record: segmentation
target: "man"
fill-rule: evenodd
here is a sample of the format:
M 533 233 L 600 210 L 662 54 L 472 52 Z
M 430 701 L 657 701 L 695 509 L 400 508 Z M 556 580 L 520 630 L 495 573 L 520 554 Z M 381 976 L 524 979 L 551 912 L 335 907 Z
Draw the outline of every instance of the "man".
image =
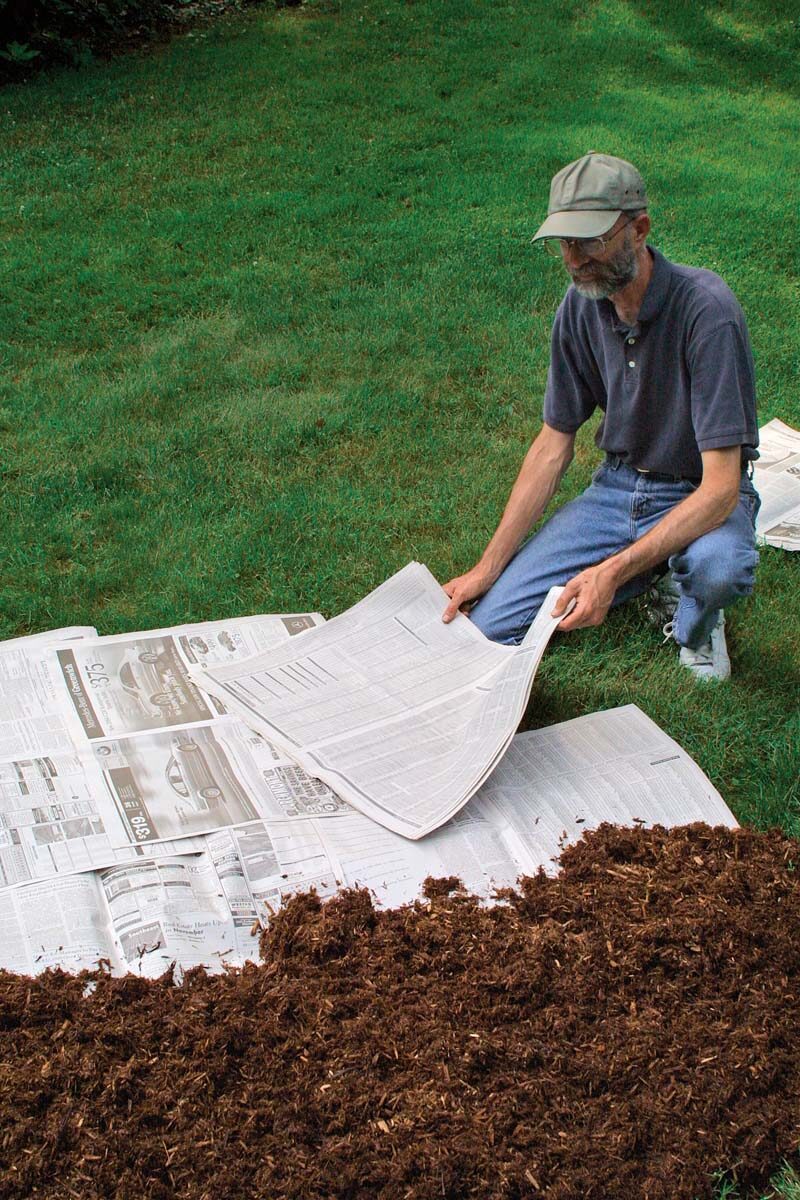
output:
M 651 227 L 644 184 L 639 172 L 625 160 L 593 152 L 566 166 L 552 180 L 548 217 L 533 238 L 556 250 L 572 280 L 554 321 L 542 428 L 528 452 L 497 529 L 475 567 L 444 585 L 450 600 L 442 618 L 449 622 L 461 608 L 491 640 L 518 645 L 552 585 L 566 585 L 552 615 L 569 612 L 558 627 L 564 631 L 601 624 L 610 607 L 645 591 L 668 561 L 661 589 L 668 633 L 680 646 L 680 660 L 699 680 L 721 680 L 731 674 L 724 633 L 724 607 L 752 590 L 755 564 L 754 524 L 759 502 L 749 477 L 758 439 L 752 357 L 744 314 L 729 287 L 713 272 L 673 264 L 646 242 Z M 584 494 L 562 507 L 522 546 L 524 538 L 547 507 L 572 459 L 576 432 L 598 407 L 604 412 L 595 440 L 607 456 Z

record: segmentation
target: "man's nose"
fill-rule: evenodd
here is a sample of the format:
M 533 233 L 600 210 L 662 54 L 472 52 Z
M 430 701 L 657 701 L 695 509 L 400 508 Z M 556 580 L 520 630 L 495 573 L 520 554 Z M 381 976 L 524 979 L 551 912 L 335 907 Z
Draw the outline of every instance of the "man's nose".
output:
M 585 252 L 581 246 L 570 243 L 566 243 L 566 247 L 562 243 L 562 254 L 566 265 L 572 268 L 577 268 L 589 261 L 589 257 Z

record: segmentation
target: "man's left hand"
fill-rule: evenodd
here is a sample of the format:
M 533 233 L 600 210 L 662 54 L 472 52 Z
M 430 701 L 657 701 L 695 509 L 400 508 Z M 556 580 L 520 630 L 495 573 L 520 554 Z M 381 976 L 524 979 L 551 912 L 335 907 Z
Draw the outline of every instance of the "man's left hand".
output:
M 551 615 L 557 617 L 565 612 L 574 599 L 576 605 L 558 626 L 559 631 L 567 632 L 577 628 L 598 626 L 602 623 L 610 607 L 617 589 L 616 573 L 609 563 L 602 563 L 583 571 L 568 581 L 553 610 Z

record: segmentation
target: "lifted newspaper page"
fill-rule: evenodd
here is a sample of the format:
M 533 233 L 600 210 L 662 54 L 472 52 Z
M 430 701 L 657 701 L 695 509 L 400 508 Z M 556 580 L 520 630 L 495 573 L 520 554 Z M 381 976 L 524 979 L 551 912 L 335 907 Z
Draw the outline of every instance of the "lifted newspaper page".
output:
M 322 895 L 330 894 L 332 879 L 337 887 L 367 887 L 380 907 L 395 907 L 418 900 L 425 877 L 459 876 L 468 891 L 490 901 L 498 887 L 514 886 L 521 874 L 534 874 L 540 867 L 553 874 L 562 849 L 605 821 L 627 826 L 660 824 L 669 827 L 695 822 L 736 827 L 736 820 L 712 784 L 686 752 L 633 704 L 518 735 L 484 787 L 447 823 L 421 840 L 408 840 L 354 811 L 335 820 L 269 822 L 219 836 L 253 837 L 263 894 L 272 889 L 268 903 L 255 906 L 264 923 L 285 894 L 314 885 Z M 273 850 L 258 858 L 261 837 Z
M 800 433 L 778 419 L 774 419 L 759 430 L 759 443 L 760 457 L 754 464 L 754 484 L 762 501 L 756 524 L 757 534 L 765 543 L 788 550 L 800 550 Z
M 522 717 L 536 669 L 557 622 L 549 614 L 561 589 L 552 589 L 521 647 L 493 644 L 463 615 L 447 626 L 441 621 L 446 594 L 424 565 L 412 562 L 345 613 L 303 635 L 296 645 L 287 644 L 242 663 L 192 673 L 195 681 L 368 817 L 409 838 L 418 839 L 441 825 L 460 809 L 498 763 Z
M 421 841 L 409 841 L 354 812 L 337 820 L 313 822 L 320 841 L 339 865 L 341 885 L 368 887 L 379 906 L 396 906 L 418 899 L 425 876 L 459 876 L 467 890 L 489 901 L 498 887 L 514 886 L 521 875 L 535 874 L 540 867 L 553 874 L 562 849 L 605 821 L 625 826 L 663 824 L 666 828 L 697 822 L 736 828 L 735 818 L 715 788 L 689 755 L 634 704 L 517 735 L 489 780 L 454 818 Z

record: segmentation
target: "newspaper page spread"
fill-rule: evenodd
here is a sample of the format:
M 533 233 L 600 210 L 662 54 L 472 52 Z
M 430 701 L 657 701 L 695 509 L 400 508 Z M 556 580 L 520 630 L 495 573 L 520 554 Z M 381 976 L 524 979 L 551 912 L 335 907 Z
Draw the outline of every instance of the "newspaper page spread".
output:
M 560 850 L 603 822 L 671 826 L 698 821 L 735 828 L 735 819 L 712 784 L 682 748 L 633 704 L 517 735 L 504 759 L 478 793 L 448 823 L 421 840 L 408 840 L 352 810 L 333 819 L 282 818 L 226 828 L 202 839 L 203 854 L 124 864 L 114 869 L 21 887 L 0 894 L 0 967 L 32 974 L 56 964 L 70 970 L 94 967 L 101 957 L 116 974 L 128 970 L 156 976 L 174 961 L 183 969 L 202 963 L 213 971 L 257 957 L 258 926 L 266 924 L 288 894 L 314 887 L 324 897 L 347 885 L 368 887 L 378 906 L 393 907 L 417 900 L 425 877 L 459 876 L 468 890 L 490 902 L 496 890 L 540 869 L 554 874 Z
M 230 870 L 224 880 L 220 878 L 214 856 L 207 849 L 202 855 L 177 857 L 125 865 L 100 872 L 98 876 L 107 907 L 112 930 L 126 967 L 148 977 L 159 976 L 174 962 L 183 970 L 202 965 L 212 972 L 258 957 L 258 927 L 252 905 L 242 904 L 242 897 Z
M 127 845 L 123 820 L 107 801 L 102 772 L 89 754 L 75 752 L 0 763 L 0 889 L 42 879 L 106 867 L 141 855 L 142 851 Z M 196 852 L 203 848 L 202 840 L 183 837 L 168 848 L 171 854 Z M 152 853 L 164 853 L 159 845 Z
M 87 873 L 11 889 L 0 894 L 0 968 L 22 974 L 36 975 L 49 968 L 60 968 L 66 971 L 92 970 L 104 965 L 115 973 L 122 973 L 124 968 L 109 925 L 107 909 L 96 873 Z
M 239 722 L 223 717 L 169 729 L 150 729 L 179 712 L 191 719 L 200 715 L 197 708 L 182 709 L 183 696 L 156 715 L 127 705 L 125 662 L 138 655 L 148 659 L 155 648 L 183 664 L 230 663 L 301 632 L 324 620 L 318 613 L 244 618 L 111 638 L 97 638 L 94 629 L 61 630 L 0 643 L 0 888 L 141 859 L 144 850 L 149 857 L 200 851 L 203 845 L 193 835 L 262 816 L 316 816 L 346 810 L 345 802 Z M 98 725 L 97 712 L 121 733 L 117 739 L 87 738 L 87 724 Z M 108 653 L 122 663 L 121 699 L 117 704 Z M 170 839 L 167 851 L 157 843 Z M 67 646 L 63 634 L 75 635 Z
M 97 638 L 97 630 L 93 627 L 67 627 L 0 641 L 0 762 L 17 755 L 72 749 L 73 744 L 69 734 L 67 722 L 58 714 L 56 702 L 47 685 L 29 663 L 29 654 L 51 644 Z
M 131 971 L 149 977 L 158 977 L 174 962 L 181 972 L 201 964 L 213 972 L 257 960 L 260 931 L 289 894 L 314 887 L 320 895 L 333 895 L 344 879 L 341 866 L 320 840 L 314 821 L 295 819 L 267 825 L 260 823 L 220 831 L 200 840 L 203 850 L 199 854 L 136 859 L 113 867 L 0 892 L 0 968 L 32 975 L 53 967 L 77 971 L 105 966 L 113 975 Z
M 606 822 L 624 826 L 660 824 L 669 827 L 698 822 L 735 828 L 738 824 L 721 796 L 691 757 L 634 704 L 581 717 L 543 729 L 518 734 L 500 765 L 465 811 L 477 808 L 495 828 L 502 828 L 525 874 L 542 867 L 550 873 L 563 846 L 580 838 L 582 832 Z
M 182 971 L 201 964 L 213 972 L 257 958 L 259 926 L 255 907 L 245 888 L 237 887 L 236 873 L 207 848 L 202 854 L 131 862 L 117 867 L 21 887 L 0 894 L 0 968 L 35 975 L 51 966 L 73 971 L 105 967 L 115 975 L 130 971 L 157 978 L 174 962 Z
M 502 756 L 524 711 L 537 665 L 559 620 L 549 615 L 561 589 L 552 589 L 521 647 L 502 646 L 490 641 L 460 613 L 449 626 L 441 622 L 445 593 L 424 565 L 411 563 L 342 615 L 306 633 L 295 645 L 288 644 L 241 663 L 192 673 L 195 681 L 360 811 L 391 830 L 418 840 L 453 816 L 480 785 Z
M 354 816 L 364 821 L 368 819 L 348 808 L 348 815 L 334 821 L 289 819 L 256 823 L 211 835 L 207 840 L 212 851 L 219 856 L 225 854 L 246 885 L 252 908 L 252 918 L 256 918 L 265 926 L 288 895 L 313 889 L 321 896 L 332 896 L 341 886 L 345 886 L 346 874 L 334 846 L 321 837 L 321 830 L 327 830 Z
M 44 642 L 30 644 L 26 638 L 17 643 L 0 643 L 0 761 L 71 752 L 76 746 L 74 719 L 58 680 L 50 669 L 54 653 Z
M 800 550 L 800 433 L 778 419 L 774 419 L 759 430 L 759 443 L 760 457 L 754 464 L 754 483 L 762 502 L 756 524 L 756 531 L 761 540 L 771 545 L 789 550 Z
M 221 711 L 219 703 L 201 694 L 188 677 L 189 667 L 235 662 L 275 645 L 324 621 L 320 614 L 288 614 L 251 617 L 181 626 L 174 629 L 98 638 L 95 631 L 79 628 L 50 632 L 0 643 L 0 761 L 69 751 L 94 740 L 207 720 Z M 57 634 L 69 635 L 54 641 Z

